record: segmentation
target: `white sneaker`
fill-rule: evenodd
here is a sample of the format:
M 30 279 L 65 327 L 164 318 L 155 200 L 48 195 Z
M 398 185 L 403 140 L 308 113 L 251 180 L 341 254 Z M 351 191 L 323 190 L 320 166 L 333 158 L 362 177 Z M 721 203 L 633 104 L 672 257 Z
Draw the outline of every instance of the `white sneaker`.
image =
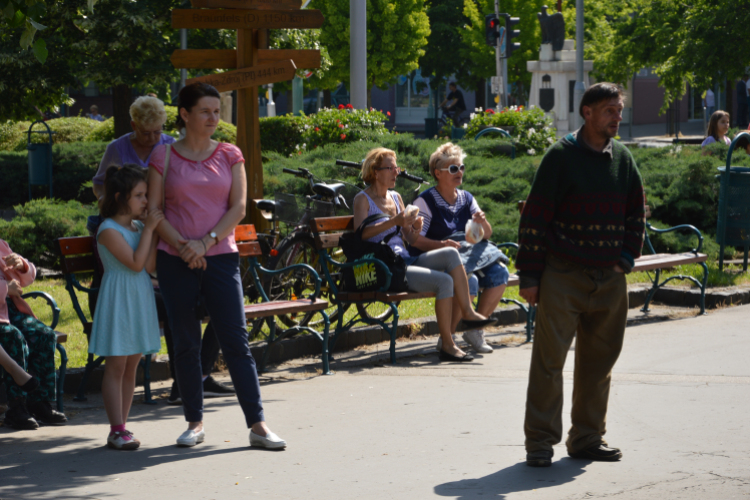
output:
M 253 446 L 263 447 L 269 449 L 278 449 L 285 448 L 287 445 L 286 441 L 282 439 L 274 433 L 269 431 L 266 437 L 255 434 L 251 429 L 249 438 L 250 440 L 250 445 Z
M 462 336 L 465 341 L 478 353 L 493 353 L 493 348 L 486 343 L 483 330 L 469 330 L 464 332 Z
M 194 446 L 199 443 L 202 443 L 205 439 L 205 430 L 203 429 L 197 433 L 193 430 L 188 429 L 178 437 L 176 442 L 178 446 L 182 446 L 189 447 Z
M 443 343 L 442 341 L 442 337 L 440 336 L 438 337 L 437 346 L 437 350 L 440 351 L 442 350 Z M 453 340 L 454 344 L 457 344 L 457 339 L 455 335 L 452 335 Z

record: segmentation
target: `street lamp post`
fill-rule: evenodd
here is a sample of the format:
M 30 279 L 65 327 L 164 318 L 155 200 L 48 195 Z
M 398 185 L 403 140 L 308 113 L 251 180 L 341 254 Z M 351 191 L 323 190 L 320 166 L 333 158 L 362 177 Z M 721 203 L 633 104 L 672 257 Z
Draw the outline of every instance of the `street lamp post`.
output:
M 576 0 L 576 81 L 574 89 L 574 121 L 576 130 L 583 125 L 583 118 L 579 115 L 580 103 L 585 92 L 586 88 L 584 80 L 584 0 Z

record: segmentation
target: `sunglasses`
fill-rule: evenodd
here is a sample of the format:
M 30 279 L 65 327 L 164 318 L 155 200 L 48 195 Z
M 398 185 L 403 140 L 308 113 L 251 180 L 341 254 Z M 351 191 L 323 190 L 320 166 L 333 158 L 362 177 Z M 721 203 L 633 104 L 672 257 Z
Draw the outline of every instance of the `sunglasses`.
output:
M 466 166 L 463 164 L 459 165 L 451 165 L 447 167 L 441 167 L 437 169 L 443 171 L 447 170 L 452 175 L 454 175 L 460 171 L 464 173 Z
M 386 170 L 400 172 L 400 167 L 396 166 L 394 167 L 380 167 L 374 169 L 377 171 Z

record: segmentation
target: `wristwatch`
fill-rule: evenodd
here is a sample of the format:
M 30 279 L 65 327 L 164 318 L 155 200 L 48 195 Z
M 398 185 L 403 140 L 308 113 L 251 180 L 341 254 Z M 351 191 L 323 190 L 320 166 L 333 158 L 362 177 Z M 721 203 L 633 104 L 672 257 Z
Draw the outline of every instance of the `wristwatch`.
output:
M 213 231 L 209 233 L 209 235 L 215 242 L 217 244 L 219 243 L 219 239 L 217 234 Z

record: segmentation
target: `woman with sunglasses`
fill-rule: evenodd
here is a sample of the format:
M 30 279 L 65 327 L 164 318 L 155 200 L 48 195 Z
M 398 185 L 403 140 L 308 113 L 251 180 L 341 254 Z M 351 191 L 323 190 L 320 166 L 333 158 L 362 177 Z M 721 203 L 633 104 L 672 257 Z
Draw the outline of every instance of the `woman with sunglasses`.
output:
M 454 232 L 463 231 L 468 221 L 473 220 L 482 226 L 485 240 L 492 235 L 492 228 L 476 201 L 470 193 L 460 189 L 465 171 L 464 159 L 466 155 L 460 147 L 451 143 L 447 143 L 440 146 L 431 156 L 429 162 L 430 173 L 437 182 L 437 185 L 421 193 L 414 203 L 419 209 L 419 214 L 424 220 L 419 234 L 412 244 L 411 254 L 416 255 L 445 248 L 459 248 L 461 244 L 449 238 Z M 509 278 L 509 272 L 503 264 L 497 262 L 469 275 L 469 287 L 472 300 L 482 288 L 477 310 L 481 315 L 489 317 L 495 309 L 502 297 Z M 490 353 L 494 350 L 486 343 L 482 329 L 469 329 L 463 333 L 463 339 L 479 353 Z M 454 311 L 451 333 L 455 334 L 460 318 L 455 315 L 458 305 L 453 303 Z
M 362 231 L 362 239 L 373 242 L 380 242 L 390 235 L 388 245 L 406 260 L 407 266 L 406 276 L 409 290 L 415 292 L 432 292 L 436 294 L 435 311 L 442 344 L 439 354 L 440 361 L 472 361 L 473 357 L 463 351 L 454 343 L 450 329 L 454 321 L 453 314 L 475 328 L 481 328 L 495 322 L 475 312 L 471 306 L 467 277 L 457 250 L 451 247 L 443 248 L 412 257 L 406 247 L 407 243 L 411 244 L 419 235 L 422 225 L 422 218 L 415 213 L 407 216 L 401 196 L 393 190 L 400 171 L 394 151 L 384 148 L 375 148 L 368 153 L 362 165 L 362 178 L 370 186 L 354 198 L 354 226 L 359 227 L 368 216 L 381 213 L 389 215 L 390 219 L 369 225 Z

